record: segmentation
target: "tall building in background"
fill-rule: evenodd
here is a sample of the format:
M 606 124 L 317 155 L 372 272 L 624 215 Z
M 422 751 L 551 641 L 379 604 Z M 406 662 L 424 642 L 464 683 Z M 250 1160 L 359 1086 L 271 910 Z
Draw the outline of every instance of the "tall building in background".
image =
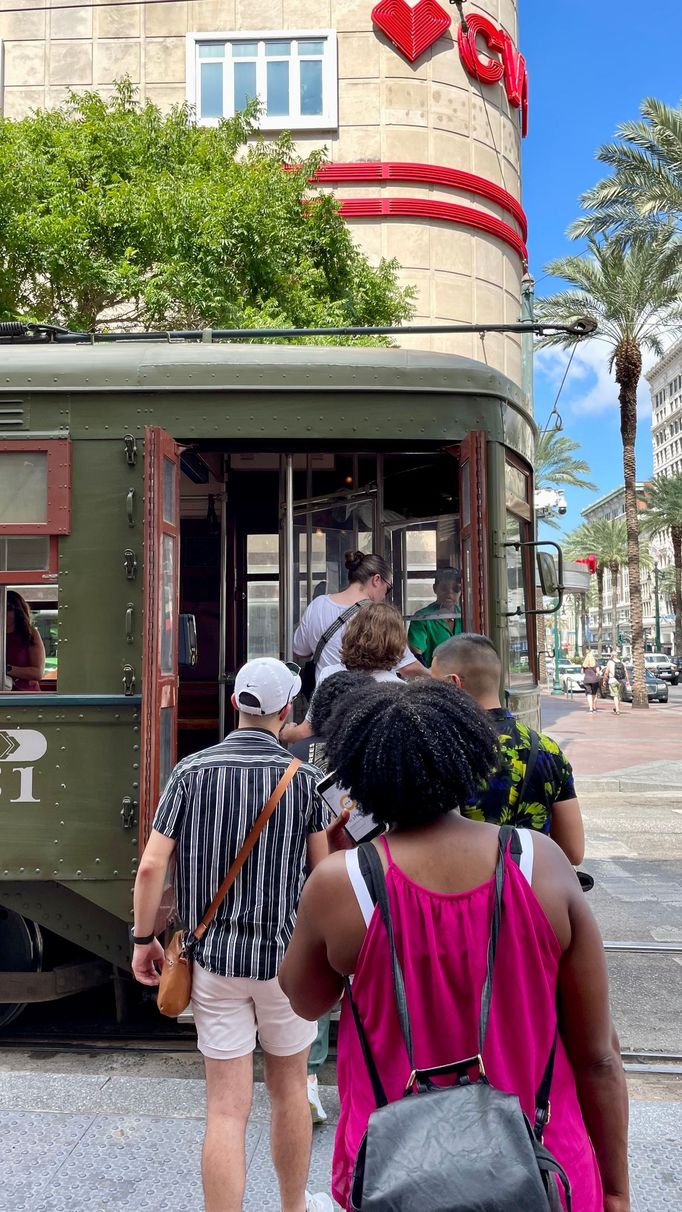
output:
M 682 339 L 674 344 L 646 376 L 650 386 L 652 403 L 652 434 L 654 475 L 673 476 L 682 475 Z M 671 601 L 661 593 L 661 637 L 663 646 L 669 649 L 672 644 L 674 635 L 674 620 Z M 660 570 L 673 566 L 673 552 L 669 531 L 655 535 L 654 547 L 659 557 L 658 562 Z
M 431 0 L 417 20 L 409 4 L 370 0 L 204 0 L 78 8 L 47 0 L 47 10 L 0 13 L 4 73 L 0 74 L 2 112 L 12 119 L 63 102 L 69 88 L 111 95 L 114 79 L 128 75 L 145 98 L 164 108 L 189 101 L 200 124 L 215 125 L 257 95 L 263 104 L 262 130 L 268 135 L 290 130 L 301 153 L 325 147 L 330 161 L 320 174 L 323 188 L 333 190 L 359 244 L 372 260 L 396 257 L 402 268 L 402 278 L 416 289 L 416 323 L 515 323 L 520 319 L 522 279 L 526 265 L 526 221 L 520 202 L 521 144 L 527 121 L 527 75 L 518 47 L 517 0 L 489 0 L 465 7 L 469 30 L 463 33 L 456 8 L 446 0 Z M 412 337 L 410 344 L 458 353 L 484 361 L 521 383 L 521 341 L 516 335 Z
M 614 605 L 609 569 L 605 572 L 603 610 L 603 639 L 608 643 L 611 637 L 612 617 L 615 608 L 617 629 L 626 652 L 630 651 L 631 631 L 629 585 L 629 571 L 626 563 L 618 571 L 616 601 Z M 597 499 L 581 511 L 581 516 L 588 522 L 625 518 L 625 490 L 624 485 Z M 641 566 L 641 583 L 643 622 L 646 642 L 650 648 L 655 622 L 654 587 L 651 569 Z M 589 623 L 592 636 L 596 639 L 598 622 L 598 610 L 596 602 L 589 609 Z M 645 483 L 639 482 L 636 486 L 639 511 L 644 512 L 646 508 Z

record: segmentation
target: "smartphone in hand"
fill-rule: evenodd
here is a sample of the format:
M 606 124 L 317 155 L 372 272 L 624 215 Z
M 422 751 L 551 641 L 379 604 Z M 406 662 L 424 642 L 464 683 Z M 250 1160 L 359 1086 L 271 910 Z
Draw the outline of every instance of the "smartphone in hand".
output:
M 350 814 L 348 821 L 345 827 L 346 831 L 356 844 L 368 841 L 385 831 L 385 826 L 377 823 L 371 815 L 364 815 L 346 789 L 342 788 L 336 781 L 336 776 L 334 771 L 317 784 L 317 790 L 336 817 L 344 810 L 348 810 Z

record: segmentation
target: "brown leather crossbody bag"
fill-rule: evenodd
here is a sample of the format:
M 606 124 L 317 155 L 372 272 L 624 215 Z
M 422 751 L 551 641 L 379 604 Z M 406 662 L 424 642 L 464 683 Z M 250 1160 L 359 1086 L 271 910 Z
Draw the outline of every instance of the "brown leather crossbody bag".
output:
M 173 936 L 165 952 L 165 958 L 158 989 L 157 1005 L 161 1013 L 169 1017 L 178 1017 L 190 1004 L 192 984 L 192 952 L 195 942 L 203 938 L 216 912 L 243 866 L 297 770 L 301 764 L 300 759 L 293 759 L 285 771 L 257 818 L 201 921 L 193 931 L 178 930 Z

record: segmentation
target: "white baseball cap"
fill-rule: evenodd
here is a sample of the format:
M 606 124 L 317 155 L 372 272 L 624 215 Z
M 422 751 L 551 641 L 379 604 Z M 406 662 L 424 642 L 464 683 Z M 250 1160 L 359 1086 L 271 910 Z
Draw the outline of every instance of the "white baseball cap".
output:
M 235 701 L 240 712 L 262 716 L 275 715 L 291 702 L 300 693 L 302 685 L 299 666 L 293 663 L 286 663 L 274 658 L 265 658 L 250 660 L 238 671 L 234 686 Z

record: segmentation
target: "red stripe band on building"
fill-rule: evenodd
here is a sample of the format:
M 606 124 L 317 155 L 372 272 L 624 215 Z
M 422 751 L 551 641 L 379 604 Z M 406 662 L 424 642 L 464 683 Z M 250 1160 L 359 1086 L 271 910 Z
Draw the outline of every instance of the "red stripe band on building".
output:
M 321 166 L 313 180 L 318 183 L 341 183 L 373 181 L 418 181 L 453 188 L 483 197 L 497 205 L 513 217 L 518 224 L 524 241 L 527 237 L 528 228 L 526 215 L 519 202 L 510 193 L 486 178 L 464 171 L 431 164 L 407 162 L 358 162 L 354 163 L 333 163 Z
M 487 233 L 506 243 L 517 252 L 523 264 L 527 265 L 528 255 L 526 245 L 516 231 L 503 221 L 484 212 L 466 206 L 424 198 L 400 198 L 390 197 L 371 199 L 339 199 L 339 207 L 344 218 L 399 217 L 403 216 L 436 219 L 476 229 Z

